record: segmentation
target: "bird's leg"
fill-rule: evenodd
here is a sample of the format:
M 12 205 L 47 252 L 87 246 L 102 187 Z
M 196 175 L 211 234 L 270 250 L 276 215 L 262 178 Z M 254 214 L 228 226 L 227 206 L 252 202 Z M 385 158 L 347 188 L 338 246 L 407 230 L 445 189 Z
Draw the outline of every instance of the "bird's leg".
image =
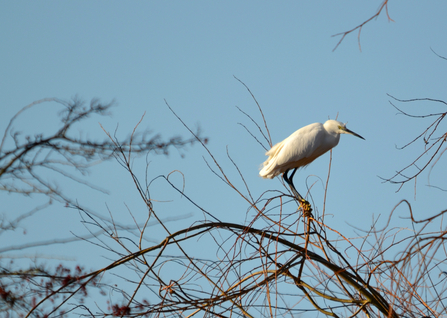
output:
M 292 179 L 297 169 L 295 168 L 292 172 L 290 176 L 290 179 L 287 175 L 290 170 L 288 170 L 283 174 L 283 178 L 288 185 L 290 186 L 292 193 L 296 196 L 298 200 L 302 202 L 305 201 L 301 195 L 298 192 L 294 186 Z
M 292 172 L 289 179 L 287 175 L 290 170 L 285 171 L 283 175 L 283 178 L 285 181 L 290 187 L 295 197 L 300 201 L 301 205 L 303 208 L 304 213 L 310 213 L 312 209 L 310 203 L 301 196 L 294 186 L 292 179 L 297 170 L 297 168 L 295 168 Z

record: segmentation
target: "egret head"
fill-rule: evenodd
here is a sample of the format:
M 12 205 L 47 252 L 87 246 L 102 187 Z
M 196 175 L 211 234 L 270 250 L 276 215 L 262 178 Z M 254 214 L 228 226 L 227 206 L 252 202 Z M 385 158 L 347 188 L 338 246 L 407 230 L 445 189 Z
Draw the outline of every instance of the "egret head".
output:
M 330 133 L 343 134 L 349 134 L 353 135 L 362 139 L 364 139 L 363 137 L 352 131 L 346 128 L 346 124 L 343 123 L 335 120 L 329 120 L 325 122 L 324 126 L 326 130 Z

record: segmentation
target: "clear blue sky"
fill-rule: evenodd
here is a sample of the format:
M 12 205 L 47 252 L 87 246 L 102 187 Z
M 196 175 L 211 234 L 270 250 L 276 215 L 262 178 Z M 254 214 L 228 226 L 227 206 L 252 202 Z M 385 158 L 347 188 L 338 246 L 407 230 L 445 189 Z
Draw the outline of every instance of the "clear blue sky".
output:
M 403 145 L 419 134 L 426 123 L 399 116 L 389 103 L 387 93 L 403 99 L 425 97 L 447 100 L 445 87 L 447 62 L 435 56 L 431 49 L 446 57 L 447 4 L 439 1 L 391 1 L 388 9 L 392 22 L 383 14 L 362 28 L 360 52 L 356 33 L 347 36 L 336 51 L 332 51 L 340 38 L 330 36 L 354 27 L 374 14 L 382 1 L 134 1 L 3 1 L 0 5 L 0 103 L 1 107 L 0 128 L 4 129 L 14 113 L 27 104 L 45 97 L 69 99 L 76 94 L 86 100 L 97 97 L 104 101 L 117 100 L 113 118 L 92 119 L 79 129 L 93 138 L 104 138 L 98 120 L 111 132 L 119 122 L 119 134 L 126 137 L 145 112 L 145 117 L 141 125 L 167 138 L 174 135 L 190 136 L 165 105 L 164 98 L 190 127 L 200 126 L 205 136 L 209 137 L 209 148 L 238 187 L 244 187 L 226 154 L 226 147 L 239 167 L 255 197 L 270 189 L 285 190 L 278 180 L 263 180 L 258 175 L 259 165 L 265 160 L 264 151 L 238 123 L 243 123 L 257 133 L 250 121 L 234 107 L 239 107 L 260 121 L 256 106 L 247 91 L 233 76 L 237 77 L 248 85 L 262 107 L 274 143 L 280 141 L 302 126 L 336 117 L 367 140 L 344 135 L 333 153 L 332 169 L 327 201 L 328 225 L 351 234 L 347 222 L 361 228 L 368 228 L 374 216 L 387 215 L 401 199 L 409 199 L 419 217 L 435 213 L 446 207 L 439 200 L 440 192 L 429 187 L 426 174 L 418 179 L 416 201 L 414 197 L 414 184 L 407 184 L 398 194 L 396 186 L 382 183 L 378 176 L 388 177 L 411 161 L 423 149 L 421 144 L 404 152 L 395 149 L 395 145 Z M 175 150 L 168 157 L 150 156 L 149 179 L 176 170 L 182 171 L 186 180 L 186 192 L 199 204 L 223 220 L 244 223 L 247 205 L 209 171 L 202 157 L 210 158 L 200 146 L 194 146 L 181 158 Z M 146 213 L 126 172 L 114 161 L 94 168 L 88 180 L 111 191 L 108 196 L 59 181 L 65 193 L 102 214 L 107 215 L 106 204 L 121 222 L 133 223 L 124 204 L 128 205 L 138 220 L 143 221 Z M 43 239 L 70 237 L 72 231 L 77 234 L 85 233 L 77 213 L 58 204 L 26 224 L 26 236 L 20 230 L 11 236 L 16 244 Z M 152 199 L 171 202 L 159 205 L 159 212 L 169 217 L 194 213 L 187 221 L 171 223 L 174 229 L 202 218 L 201 213 L 162 182 L 158 185 L 152 187 Z M 307 175 L 311 184 L 320 178 L 313 191 L 316 207 L 322 210 L 322 189 L 327 176 L 329 155 L 325 155 L 294 177 L 297 188 L 303 189 Z M 15 128 L 31 133 L 51 130 L 56 107 L 42 106 L 26 114 L 16 123 Z M 105 259 L 87 259 L 84 255 L 102 255 L 93 246 L 84 244 L 81 250 L 71 249 L 70 256 L 77 262 L 90 262 L 88 267 L 95 268 L 105 263 Z M 18 210 L 17 197 L 0 194 L 2 202 L 0 213 L 10 217 L 34 205 L 33 197 Z M 67 246 L 22 251 L 21 255 L 67 256 Z M 420 114 L 443 111 L 439 105 L 407 105 L 400 105 Z M 135 160 L 135 169 L 144 182 L 145 159 Z M 439 168 L 432 175 L 431 184 L 443 186 Z M 9 245 L 12 240 L 1 240 L 0 247 Z M 182 180 L 178 174 L 173 179 L 180 187 Z M 147 233 L 148 237 L 156 240 L 157 234 Z

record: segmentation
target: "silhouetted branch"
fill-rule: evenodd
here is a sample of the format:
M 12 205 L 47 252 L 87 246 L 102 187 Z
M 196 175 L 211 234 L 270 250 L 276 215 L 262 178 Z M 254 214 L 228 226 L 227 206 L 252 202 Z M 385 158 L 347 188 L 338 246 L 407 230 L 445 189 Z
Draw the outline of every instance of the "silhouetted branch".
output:
M 76 98 L 71 101 L 67 102 L 54 98 L 49 98 L 34 102 L 21 110 L 12 118 L 5 131 L 0 148 L 0 190 L 28 195 L 33 193 L 44 194 L 60 201 L 74 203 L 55 186 L 41 177 L 43 171 L 50 170 L 58 174 L 99 191 L 106 191 L 84 181 L 67 171 L 68 168 L 72 168 L 82 175 L 94 164 L 111 158 L 119 146 L 120 151 L 131 152 L 136 155 L 151 152 L 168 155 L 170 147 L 182 149 L 195 142 L 197 138 L 184 139 L 180 137 L 174 137 L 166 141 L 162 140 L 159 134 L 149 137 L 150 132 L 139 133 L 135 131 L 128 138 L 121 140 L 116 137 L 102 141 L 95 141 L 70 134 L 74 125 L 94 115 L 107 115 L 114 102 L 103 104 L 96 99 L 92 100 L 89 106 Z M 16 118 L 31 107 L 50 102 L 54 102 L 63 106 L 63 110 L 59 113 L 61 126 L 55 133 L 45 136 L 41 134 L 29 135 L 22 137 L 20 133 L 12 130 L 12 125 Z M 8 135 L 12 138 L 13 145 L 6 145 Z M 200 140 L 200 129 L 196 134 Z
M 100 227 L 95 231 L 90 231 L 90 234 L 59 239 L 39 240 L 28 243 L 16 244 L 12 241 L 8 244 L 3 238 L 0 279 L 0 314 L 22 316 L 36 306 L 36 300 L 51 294 L 50 300 L 53 305 L 60 299 L 59 305 L 39 307 L 31 315 L 35 317 L 45 317 L 52 314 L 64 316 L 63 306 L 73 296 L 80 295 L 76 301 L 83 302 L 89 288 L 101 289 L 97 278 L 82 280 L 79 276 L 85 272 L 78 267 L 75 273 L 61 265 L 54 269 L 44 270 L 42 266 L 26 267 L 15 266 L 14 270 L 6 265 L 8 257 L 5 252 L 23 250 L 28 248 L 70 243 L 82 240 L 95 239 L 105 246 L 105 238 L 115 239 L 117 230 L 134 233 L 144 228 L 184 218 L 191 214 L 185 214 L 174 217 L 162 218 L 155 222 L 137 223 L 133 226 L 123 225 L 94 213 L 81 206 L 75 198 L 65 195 L 61 187 L 57 186 L 54 180 L 60 176 L 64 180 L 71 180 L 97 191 L 107 193 L 107 190 L 86 181 L 83 177 L 96 164 L 126 153 L 135 156 L 151 153 L 167 155 L 173 147 L 180 151 L 200 140 L 206 142 L 207 138 L 202 138 L 199 129 L 193 138 L 174 137 L 164 141 L 159 134 L 152 134 L 148 131 L 137 132 L 137 124 L 129 137 L 122 139 L 115 135 L 101 141 L 93 140 L 74 132 L 74 128 L 94 115 L 107 116 L 115 102 L 103 103 L 94 98 L 88 105 L 76 98 L 67 102 L 56 98 L 46 98 L 32 103 L 24 107 L 13 116 L 6 128 L 0 143 L 0 191 L 25 195 L 42 194 L 48 197 L 48 201 L 27 212 L 16 211 L 13 220 L 2 219 L 0 225 L 0 234 L 16 229 L 22 222 L 48 207 L 55 199 L 64 203 L 66 207 L 74 207 L 88 218 L 83 220 L 85 225 Z M 25 135 L 15 129 L 16 119 L 31 108 L 43 106 L 49 104 L 55 104 L 63 109 L 59 113 L 59 126 L 51 133 L 37 133 L 33 135 Z M 64 289 L 63 293 L 53 292 Z M 86 308 L 80 305 L 75 308 Z M 52 125 L 58 122 L 48 122 Z M 120 245 L 126 249 L 125 244 Z

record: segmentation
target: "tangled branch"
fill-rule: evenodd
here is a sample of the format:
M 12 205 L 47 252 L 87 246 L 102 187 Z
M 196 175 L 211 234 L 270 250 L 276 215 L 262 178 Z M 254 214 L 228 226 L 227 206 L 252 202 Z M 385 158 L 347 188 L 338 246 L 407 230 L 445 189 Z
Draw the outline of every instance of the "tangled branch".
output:
M 105 267 L 78 278 L 82 282 L 105 276 L 108 272 L 121 271 L 120 276 L 133 286 L 131 291 L 121 290 L 122 301 L 99 313 L 89 315 L 94 317 L 119 316 L 138 317 L 142 316 L 169 317 L 180 316 L 227 317 L 231 316 L 258 317 L 295 316 L 302 313 L 321 314 L 332 317 L 417 317 L 425 315 L 436 316 L 445 311 L 444 304 L 447 285 L 445 277 L 435 277 L 445 262 L 445 254 L 442 248 L 446 233 L 441 225 L 438 232 L 429 227 L 430 221 L 442 219 L 442 213 L 420 222 L 413 218 L 411 207 L 407 202 L 411 217 L 410 225 L 415 231 L 390 227 L 391 221 L 382 229 L 373 226 L 355 238 L 349 238 L 324 223 L 324 215 L 319 215 L 317 202 L 313 215 L 303 215 L 295 198 L 279 191 L 267 191 L 257 198 L 253 196 L 248 183 L 234 160 L 229 159 L 243 182 L 245 190 L 239 189 L 205 144 L 201 143 L 212 159 L 208 165 L 219 178 L 246 202 L 251 215 L 244 224 L 218 220 L 213 212 L 205 209 L 169 181 L 169 175 L 161 178 L 203 214 L 205 219 L 172 231 L 158 216 L 170 212 L 150 196 L 151 181 L 143 186 L 132 171 L 129 153 L 119 151 L 119 160 L 129 173 L 148 211 L 147 221 L 155 217 L 159 223 L 159 230 L 166 234 L 156 243 L 146 247 L 141 243 L 146 229 L 141 228 L 138 242 L 127 236 L 110 233 L 110 240 L 120 248 L 107 245 L 108 250 L 115 250 L 118 258 Z M 40 308 L 53 296 L 64 291 L 64 286 L 40 300 L 33 310 Z M 131 249 L 124 242 L 133 242 Z M 225 197 L 222 206 L 231 197 Z M 139 277 L 133 281 L 127 277 Z
M 107 116 L 115 102 L 103 103 L 94 98 L 88 105 L 76 98 L 68 102 L 55 98 L 46 98 L 32 103 L 24 107 L 13 116 L 6 128 L 0 143 L 0 191 L 27 196 L 38 194 L 43 195 L 48 201 L 26 212 L 14 211 L 11 221 L 3 217 L 0 221 L 0 234 L 13 231 L 27 219 L 33 217 L 50 206 L 54 200 L 65 203 L 67 207 L 73 207 L 91 214 L 77 203 L 78 199 L 66 196 L 53 180 L 72 180 L 95 190 L 108 193 L 106 190 L 87 182 L 83 178 L 95 164 L 115 157 L 116 153 L 130 153 L 134 156 L 151 153 L 167 155 L 172 148 L 181 151 L 196 142 L 196 138 L 185 139 L 180 137 L 174 137 L 168 140 L 162 140 L 161 136 L 152 134 L 148 131 L 137 132 L 136 127 L 129 137 L 121 139 L 114 135 L 99 142 L 75 133 L 73 129 L 94 115 Z M 58 306 L 53 307 L 52 312 L 63 317 L 65 313 L 62 307 L 69 298 L 64 295 L 71 293 L 81 305 L 86 298 L 90 289 L 99 289 L 102 294 L 102 284 L 98 284 L 98 277 L 82 280 L 86 271 L 78 266 L 73 270 L 61 264 L 55 268 L 45 267 L 37 262 L 31 265 L 16 265 L 5 253 L 29 248 L 55 245 L 96 238 L 103 235 L 110 235 L 109 227 L 105 226 L 87 235 L 59 239 L 41 240 L 19 244 L 3 239 L 4 244 L 0 250 L 0 315 L 13 316 L 21 316 L 36 306 L 38 299 L 51 295 L 48 299 L 52 305 L 59 300 L 64 299 Z M 17 118 L 25 115 L 26 111 L 34 107 L 41 107 L 50 104 L 60 106 L 59 123 L 48 122 L 48 124 L 60 124 L 52 133 L 46 134 L 25 135 L 14 128 Z M 152 226 L 154 223 L 138 224 L 132 227 L 120 225 L 109 219 L 103 217 L 101 221 L 113 226 L 130 232 L 138 228 Z M 48 317 L 47 307 L 40 307 L 33 312 L 33 317 Z M 186 217 L 182 215 L 175 218 L 161 218 L 165 223 Z M 207 138 L 201 138 L 199 129 L 196 133 L 198 139 L 206 142 Z M 52 293 L 58 288 L 64 289 L 64 293 Z M 75 308 L 83 308 L 88 311 L 84 305 Z M 119 308 L 114 308 L 115 312 L 119 312 Z
M 409 164 L 395 173 L 391 178 L 382 178 L 384 182 L 388 182 L 399 185 L 398 191 L 402 188 L 404 184 L 412 180 L 416 181 L 417 177 L 431 165 L 428 177 L 447 149 L 444 146 L 447 140 L 447 131 L 442 131 L 441 124 L 447 114 L 447 112 L 424 114 L 426 115 L 416 115 L 410 114 L 397 107 L 390 100 L 390 104 L 402 114 L 408 117 L 418 119 L 433 119 L 419 134 L 403 146 L 398 148 L 401 150 L 419 141 L 423 141 L 423 149 L 420 154 Z M 421 98 L 404 100 L 398 99 L 390 95 L 389 96 L 395 100 L 404 103 L 427 101 L 433 103 L 438 103 L 447 106 L 446 101 L 428 98 Z

